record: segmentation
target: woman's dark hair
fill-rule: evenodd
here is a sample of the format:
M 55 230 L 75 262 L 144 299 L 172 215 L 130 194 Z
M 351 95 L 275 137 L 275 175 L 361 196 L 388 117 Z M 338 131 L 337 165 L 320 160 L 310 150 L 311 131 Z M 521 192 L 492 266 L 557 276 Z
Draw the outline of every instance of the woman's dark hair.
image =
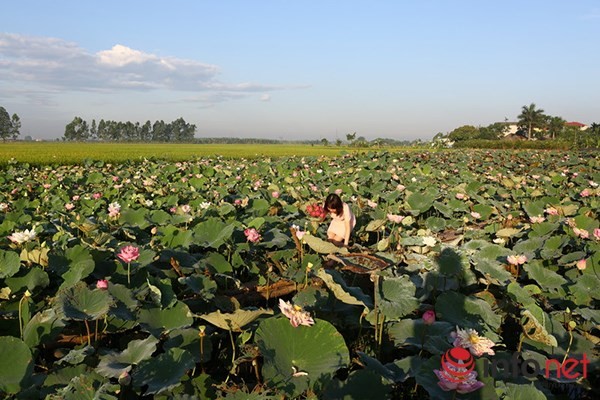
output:
M 343 203 L 340 197 L 336 194 L 332 193 L 333 194 L 329 194 L 324 203 L 324 207 L 327 213 L 330 209 L 335 210 L 335 214 L 339 216 L 343 214 Z

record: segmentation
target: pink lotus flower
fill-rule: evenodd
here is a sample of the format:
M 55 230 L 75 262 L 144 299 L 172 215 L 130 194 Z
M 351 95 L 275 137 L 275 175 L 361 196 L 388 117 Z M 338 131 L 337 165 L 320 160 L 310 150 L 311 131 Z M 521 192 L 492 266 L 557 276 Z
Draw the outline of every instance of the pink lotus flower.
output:
M 588 239 L 589 237 L 589 233 L 588 231 L 584 229 L 580 229 L 576 227 L 573 227 L 573 231 L 575 234 L 577 236 L 583 239 Z
M 115 218 L 119 216 L 121 207 L 119 203 L 115 202 L 113 202 L 108 205 L 108 216 L 111 218 Z
M 596 240 L 600 240 L 600 228 L 595 228 L 593 232 L 593 235 Z
M 118 258 L 127 263 L 130 263 L 138 259 L 140 254 L 139 249 L 140 248 L 133 246 L 129 245 L 124 247 L 123 247 L 117 255 Z
M 284 301 L 283 299 L 279 299 L 279 307 L 282 313 L 289 319 L 292 326 L 297 327 L 300 325 L 310 326 L 314 324 L 314 321 L 308 312 L 303 310 L 302 308 L 289 302 Z
M 460 200 L 463 200 L 467 198 L 467 196 L 465 194 L 461 193 L 456 193 L 455 197 Z
M 435 322 L 436 318 L 435 313 L 433 310 L 428 310 L 423 313 L 422 318 L 423 322 L 427 325 L 431 325 Z
M 376 208 L 378 204 L 379 203 L 377 203 L 373 201 L 368 199 L 367 202 L 368 206 L 372 208 Z
M 81 198 L 80 197 L 79 195 L 75 195 L 73 196 L 72 197 L 72 201 L 77 201 Z
M 396 187 L 396 190 L 400 191 L 400 192 L 405 190 L 406 187 L 404 185 L 400 184 L 399 183 Z
M 537 215 L 539 216 L 530 217 L 530 222 L 534 224 L 536 223 L 540 223 L 545 221 L 545 218 L 542 216 L 541 216 Z
M 401 223 L 404 218 L 404 216 L 392 214 L 387 214 L 387 218 L 390 222 L 397 223 Z
M 276 199 L 280 197 L 280 193 L 277 191 L 273 191 L 271 194 L 273 198 L 277 198 Z
M 337 189 L 333 192 L 338 195 L 338 196 L 342 194 L 343 190 L 341 189 Z
M 254 228 L 249 228 L 244 230 L 244 233 L 248 241 L 254 243 L 258 242 L 261 240 L 261 236 L 259 232 Z
M 97 192 L 92 195 L 92 197 L 95 201 L 96 200 L 100 199 L 102 197 L 102 193 L 98 192 Z
M 455 390 L 459 393 L 463 394 L 472 392 L 479 389 L 485 385 L 477 379 L 477 371 L 472 371 L 462 376 L 462 374 L 467 372 L 467 368 L 456 367 L 446 362 L 444 362 L 441 370 L 433 370 L 439 380 L 438 385 L 445 391 L 450 391 Z M 454 371 L 461 374 L 460 375 L 451 375 L 448 371 Z M 456 380 L 456 376 L 461 376 L 460 380 Z
M 464 330 L 456 327 L 456 332 L 452 332 L 451 336 L 454 337 L 453 346 L 458 347 L 462 347 L 469 350 L 473 355 L 478 357 L 484 354 L 494 355 L 496 353 L 491 349 L 496 344 L 489 339 L 482 337 L 473 329 L 468 328 Z
M 469 214 L 474 218 L 477 219 L 481 218 L 481 214 L 477 212 L 474 211 Z
M 108 281 L 105 279 L 101 279 L 97 281 L 96 286 L 97 288 L 101 290 L 105 290 L 108 289 Z
M 544 210 L 548 215 L 558 215 L 559 213 L 557 209 L 553 207 L 549 207 Z
M 586 269 L 587 265 L 587 261 L 586 259 L 582 259 L 578 261 L 577 261 L 576 265 L 578 269 L 582 271 Z
M 183 204 L 180 208 L 183 213 L 187 213 L 186 214 L 191 212 L 191 206 L 190 206 L 186 204 L 184 206 Z
M 72 203 L 66 203 L 65 206 L 64 206 L 67 211 L 69 211 L 75 208 L 75 205 Z
M 593 193 L 587 188 L 585 189 L 584 189 L 580 192 L 580 196 L 583 197 L 588 197 Z
M 509 264 L 517 266 L 523 264 L 528 260 L 526 256 L 524 255 L 509 255 L 507 258 L 507 260 Z

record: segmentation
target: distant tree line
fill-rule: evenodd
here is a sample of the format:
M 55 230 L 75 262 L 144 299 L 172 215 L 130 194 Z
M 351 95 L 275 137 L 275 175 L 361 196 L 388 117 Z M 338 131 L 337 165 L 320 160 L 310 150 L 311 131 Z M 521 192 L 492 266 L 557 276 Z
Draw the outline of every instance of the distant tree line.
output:
M 0 106 L 0 137 L 4 142 L 8 139 L 16 140 L 20 134 L 21 122 L 19 117 L 15 112 L 11 117 L 7 111 L 4 107 Z
M 554 141 L 562 147 L 579 148 L 600 147 L 600 124 L 594 122 L 585 130 L 580 126 L 568 124 L 562 117 L 546 115 L 543 109 L 539 109 L 533 102 L 532 104 L 523 106 L 516 122 L 499 122 L 483 127 L 477 127 L 470 125 L 465 125 L 457 128 L 447 134 L 438 133 L 433 139 L 433 143 L 453 142 L 460 146 L 471 144 L 479 146 L 486 141 L 494 141 L 505 139 Z M 508 135 L 510 125 L 517 124 L 517 130 L 513 134 Z
M 102 119 L 96 124 L 96 120 L 92 120 L 91 124 L 79 117 L 75 117 L 70 123 L 66 125 L 63 140 L 68 141 L 121 141 L 162 142 L 193 142 L 195 139 L 196 125 L 187 123 L 182 117 L 169 123 L 162 121 L 156 121 L 153 123 L 147 121 L 143 124 L 136 122 L 125 122 L 106 120 Z

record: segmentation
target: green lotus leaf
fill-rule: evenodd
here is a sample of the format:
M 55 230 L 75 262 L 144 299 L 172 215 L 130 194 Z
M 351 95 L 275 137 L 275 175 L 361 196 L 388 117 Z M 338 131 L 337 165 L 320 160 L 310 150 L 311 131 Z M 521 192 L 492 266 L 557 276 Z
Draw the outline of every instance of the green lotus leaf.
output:
M 531 292 L 516 282 L 511 282 L 507 287 L 507 292 L 510 297 L 515 301 L 525 307 L 527 307 L 533 304 L 536 304 L 536 301 Z
M 428 210 L 432 207 L 434 202 L 437 198 L 439 194 L 436 189 L 428 189 L 427 191 L 420 193 L 413 193 L 408 196 L 405 200 L 405 208 L 410 211 L 413 215 L 418 215 L 423 213 Z
M 435 305 L 435 310 L 440 319 L 449 322 L 462 328 L 472 328 L 491 339 L 496 340 L 497 335 L 495 333 L 500 326 L 502 320 L 502 316 L 492 310 L 491 306 L 483 300 L 470 296 L 466 296 L 460 293 L 454 292 L 446 292 L 438 296 Z
M 366 369 L 360 369 L 350 373 L 348 377 L 343 381 L 335 379 L 329 386 L 322 397 L 328 399 L 353 399 L 357 400 L 362 399 L 366 400 L 373 399 L 388 399 L 393 388 L 392 383 L 381 378 L 383 377 L 375 371 Z
M 144 208 L 134 209 L 130 208 L 126 208 L 121 210 L 120 217 L 119 221 L 124 224 L 131 227 L 136 227 L 140 229 L 145 229 L 150 225 L 146 218 L 148 211 Z
M 411 313 L 418 308 L 420 303 L 414 296 L 417 289 L 409 276 L 405 275 L 397 278 L 393 277 L 381 277 L 379 287 L 376 291 L 376 301 L 378 309 L 387 320 L 397 320 Z M 372 323 L 376 323 L 374 315 L 370 315 L 366 318 Z
M 190 326 L 193 322 L 193 317 L 187 305 L 181 301 L 177 301 L 173 307 L 165 309 L 157 308 L 143 308 L 138 311 L 138 321 L 153 334 L 157 335 L 166 331 Z
M 546 236 L 551 234 L 557 230 L 560 226 L 560 224 L 552 222 L 546 221 L 544 221 L 544 222 L 532 224 L 531 228 L 534 233 L 539 236 Z
M 131 375 L 133 385 L 139 388 L 147 386 L 144 395 L 152 395 L 161 393 L 180 385 L 182 377 L 195 366 L 192 355 L 186 350 L 175 348 L 171 348 L 156 357 L 142 361 Z
M 95 353 L 95 349 L 91 346 L 88 345 L 80 349 L 73 349 L 68 352 L 65 356 L 60 359 L 55 363 L 59 365 L 64 364 L 76 365 L 82 363 L 86 357 Z
M 429 217 L 425 222 L 425 226 L 430 230 L 433 232 L 439 232 L 445 230 L 447 224 L 445 219 L 444 218 L 436 217 Z
M 203 247 L 209 247 L 217 250 L 227 240 L 231 238 L 235 227 L 234 223 L 225 223 L 216 218 L 209 218 L 209 219 L 198 224 L 194 228 L 194 237 L 196 242 Z
M 514 236 L 518 234 L 522 231 L 521 229 L 511 228 L 504 228 L 497 231 L 496 232 L 496 236 L 502 238 L 508 238 Z
M 118 378 L 124 372 L 130 371 L 132 365 L 136 365 L 150 358 L 155 351 L 159 340 L 150 335 L 148 338 L 141 340 L 133 340 L 129 342 L 126 349 L 121 352 L 111 352 L 101 356 L 97 367 L 96 372 L 103 376 L 111 378 Z
M 529 217 L 543 216 L 545 212 L 544 212 L 546 205 L 546 201 L 542 200 L 537 200 L 535 201 L 530 201 L 524 204 L 523 205 L 523 209 L 525 210 Z
M 514 400 L 546 400 L 549 398 L 542 391 L 535 387 L 533 383 L 529 384 L 519 384 L 508 382 L 504 382 L 499 382 L 497 391 L 499 395 L 503 398 Z
M 474 211 L 480 214 L 482 220 L 487 220 L 494 211 L 495 211 L 494 208 L 486 204 L 477 204 L 473 206 L 473 211 Z
M 68 270 L 62 274 L 63 282 L 60 288 L 65 289 L 70 288 L 88 276 L 94 271 L 95 263 L 88 249 L 87 249 L 82 246 L 78 245 L 67 249 L 65 252 L 65 258 L 68 265 Z
M 417 320 L 405 319 L 400 321 L 390 323 L 388 329 L 388 333 L 390 337 L 398 347 L 407 346 L 413 346 L 420 349 L 422 348 L 433 354 L 442 354 L 451 347 L 448 338 L 455 329 L 454 325 L 448 322 L 442 321 L 436 321 L 430 325 L 425 324 L 422 319 Z
M 527 263 L 522 267 L 528 274 L 529 278 L 534 280 L 538 283 L 540 287 L 552 289 L 556 290 L 563 285 L 567 283 L 567 280 L 557 273 L 548 269 L 538 260 L 534 260 Z
M 67 319 L 78 320 L 95 320 L 104 317 L 108 312 L 110 307 L 114 301 L 107 291 L 95 289 L 93 290 L 89 289 L 85 283 L 80 282 L 70 288 L 59 290 L 57 298 L 57 305 L 59 313 Z
M 12 277 L 6 278 L 5 283 L 10 288 L 13 293 L 16 293 L 23 289 L 26 289 L 32 292 L 37 288 L 44 288 L 50 285 L 50 280 L 47 272 L 37 267 L 33 267 L 23 276 L 19 276 L 13 275 Z
M 352 305 L 358 305 L 367 308 L 372 308 L 373 302 L 371 298 L 362 292 L 362 290 L 358 287 L 348 287 L 342 277 L 338 272 L 331 270 L 326 270 L 322 268 L 317 271 L 317 276 L 323 280 L 329 290 L 333 293 L 336 298 L 344 303 Z
M 369 222 L 365 229 L 368 232 L 372 232 L 379 231 L 383 225 L 384 227 L 387 222 L 388 222 L 387 219 L 377 219 Z
M 241 332 L 243 327 L 252 322 L 263 315 L 273 315 L 273 310 L 264 309 L 259 309 L 250 310 L 240 309 L 236 310 L 232 313 L 223 313 L 219 310 L 210 314 L 199 315 L 199 317 L 220 328 L 228 331 Z
M 32 354 L 26 343 L 19 339 L 11 336 L 0 336 L 0 377 L 0 392 L 4 392 L 10 394 L 15 394 L 23 390 L 28 387 L 28 381 L 32 375 L 34 366 Z
M 165 247 L 174 249 L 177 248 L 182 248 L 187 249 L 192 244 L 193 238 L 193 231 L 180 229 L 172 225 L 168 225 L 159 228 L 157 234 L 160 235 L 160 241 Z
M 195 293 L 201 295 L 205 300 L 209 300 L 213 298 L 218 286 L 214 279 L 212 279 L 208 276 L 196 274 L 197 275 L 188 276 L 179 278 L 179 283 L 185 285 L 191 289 Z
M 31 349 L 43 343 L 47 343 L 54 339 L 62 330 L 65 324 L 53 308 L 48 308 L 36 313 L 29 321 L 25 327 L 23 333 L 23 340 Z
M 16 252 L 12 251 L 5 251 L 0 249 L 0 279 L 10 277 L 14 275 L 19 271 L 20 267 L 20 257 Z
M 262 374 L 268 385 L 280 389 L 292 397 L 298 396 L 310 388 L 315 390 L 324 388 L 333 377 L 336 371 L 348 365 L 349 361 L 349 352 L 343 337 L 331 323 L 317 318 L 313 326 L 299 326 L 295 328 L 290 324 L 288 318 L 271 318 L 261 321 L 255 333 L 255 339 L 264 360 Z
M 171 219 L 171 215 L 168 214 L 168 213 L 163 210 L 153 210 L 148 213 L 148 218 L 150 222 L 159 226 L 167 225 Z
M 189 351 L 196 363 L 205 363 L 211 360 L 213 348 L 211 337 L 207 334 L 201 342 L 198 328 L 186 328 L 182 329 L 178 329 L 170 332 L 168 339 L 164 342 L 163 349 L 178 348 Z
M 303 237 L 302 241 L 307 244 L 310 248 L 318 253 L 324 254 L 328 254 L 337 253 L 346 254 L 349 252 L 347 248 L 343 247 L 338 247 L 332 243 L 324 240 L 312 235 L 307 233 Z

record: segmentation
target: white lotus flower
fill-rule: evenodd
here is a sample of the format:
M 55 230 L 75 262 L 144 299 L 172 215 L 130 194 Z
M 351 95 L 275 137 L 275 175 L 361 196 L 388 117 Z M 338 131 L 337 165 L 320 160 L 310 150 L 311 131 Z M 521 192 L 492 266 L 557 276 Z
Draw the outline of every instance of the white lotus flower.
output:
M 21 232 L 17 231 L 15 231 L 12 235 L 8 236 L 8 239 L 17 244 L 22 244 L 29 241 L 34 240 L 36 237 L 36 232 L 32 229 L 30 230 L 26 230 Z

